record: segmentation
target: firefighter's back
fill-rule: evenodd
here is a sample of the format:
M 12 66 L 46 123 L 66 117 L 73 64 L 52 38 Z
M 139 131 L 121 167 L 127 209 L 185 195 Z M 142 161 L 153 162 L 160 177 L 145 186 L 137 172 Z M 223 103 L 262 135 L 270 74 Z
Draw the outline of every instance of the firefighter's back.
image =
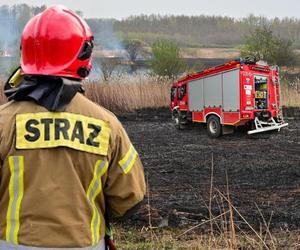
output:
M 21 55 L 20 65 L 6 82 L 4 92 L 10 102 L 0 107 L 0 250 L 17 249 L 25 250 L 36 249 L 79 248 L 104 250 L 104 234 L 110 230 L 104 217 L 115 216 L 122 216 L 142 200 L 145 193 L 145 184 L 143 168 L 137 153 L 121 124 L 110 112 L 93 103 L 83 96 L 82 80 L 88 76 L 92 65 L 93 35 L 85 20 L 66 7 L 58 5 L 49 8 L 34 17 L 26 24 L 21 37 Z
M 102 187 L 101 181 L 95 181 L 95 177 L 101 177 L 103 184 L 106 179 L 105 167 L 107 169 L 114 141 L 114 131 L 119 129 L 119 124 L 115 117 L 104 109 L 91 102 L 81 94 L 78 93 L 73 99 L 64 112 L 50 112 L 33 102 L 11 102 L 2 106 L 0 112 L 1 146 L 1 158 L 3 162 L 0 172 L 1 181 L 0 186 L 0 239 L 17 244 L 34 246 L 53 247 L 79 247 L 90 246 L 97 240 L 92 237 L 102 239 L 105 231 L 104 214 L 104 200 L 103 193 L 99 192 Z M 93 230 L 101 230 L 101 235 L 93 234 Z M 95 174 L 96 166 L 99 172 Z M 94 214 L 99 209 L 101 213 Z

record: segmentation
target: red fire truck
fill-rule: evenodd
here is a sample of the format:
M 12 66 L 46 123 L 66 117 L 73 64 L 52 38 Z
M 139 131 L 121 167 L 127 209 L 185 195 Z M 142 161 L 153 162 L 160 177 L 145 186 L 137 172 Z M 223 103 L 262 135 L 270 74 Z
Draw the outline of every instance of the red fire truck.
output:
M 257 62 L 249 59 L 238 59 L 217 67 L 209 68 L 201 72 L 191 74 L 182 78 L 174 84 L 171 89 L 171 105 L 172 117 L 176 127 L 180 129 L 184 128 L 189 123 L 206 123 L 208 135 L 215 138 L 234 130 L 234 127 L 241 126 L 249 126 L 248 134 L 253 134 L 273 130 L 279 131 L 282 127 L 289 125 L 283 121 L 280 103 L 279 68 L 276 66 L 272 67 L 261 61 Z

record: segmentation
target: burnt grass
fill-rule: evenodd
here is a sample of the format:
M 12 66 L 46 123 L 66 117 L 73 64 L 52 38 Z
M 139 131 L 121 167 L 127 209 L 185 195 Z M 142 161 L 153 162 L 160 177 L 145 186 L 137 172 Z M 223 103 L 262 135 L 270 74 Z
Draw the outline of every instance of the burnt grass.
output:
M 218 139 L 212 139 L 207 136 L 206 129 L 203 125 L 196 125 L 183 130 L 177 130 L 173 125 L 168 109 L 144 109 L 132 114 L 119 116 L 142 160 L 147 178 L 149 191 L 149 203 L 146 198 L 139 211 L 132 215 L 130 222 L 136 225 L 148 225 L 148 203 L 151 208 L 151 218 L 153 226 L 164 226 L 183 227 L 198 224 L 209 218 L 208 205 L 212 200 L 211 211 L 213 216 L 217 216 L 228 208 L 228 202 L 219 194 L 218 190 L 224 194 L 229 190 L 231 202 L 252 226 L 258 229 L 263 223 L 263 216 L 266 221 L 270 221 L 270 228 L 293 230 L 300 230 L 300 113 L 298 109 L 287 109 L 285 113 L 290 117 L 285 118 L 290 125 L 278 133 L 270 133 L 250 138 L 242 128 L 231 135 L 226 135 Z M 237 213 L 234 213 L 235 223 L 242 228 L 247 228 L 246 224 Z M 210 194 L 212 166 L 213 164 L 213 194 L 211 200 Z M 228 176 L 228 186 L 226 176 Z

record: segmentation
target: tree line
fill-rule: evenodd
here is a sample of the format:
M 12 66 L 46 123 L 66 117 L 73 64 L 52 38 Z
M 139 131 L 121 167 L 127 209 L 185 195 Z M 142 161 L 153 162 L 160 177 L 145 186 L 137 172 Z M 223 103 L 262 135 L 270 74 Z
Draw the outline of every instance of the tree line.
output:
M 112 19 L 90 18 L 86 19 L 95 35 L 96 41 L 96 45 L 106 48 L 113 49 L 123 48 L 123 44 L 119 40 L 128 39 L 138 39 L 150 45 L 156 41 L 161 39 L 173 41 L 182 47 L 233 47 L 243 44 L 244 38 L 257 28 L 262 27 L 267 27 L 272 30 L 273 34 L 289 40 L 293 43 L 293 47 L 300 49 L 300 19 L 296 18 L 286 18 L 282 19 L 276 18 L 268 18 L 260 16 L 249 15 L 248 17 L 238 19 L 230 17 L 198 15 L 200 16 L 170 15 L 140 15 L 138 16 L 131 16 L 122 20 Z M 26 4 L 22 4 L 9 7 L 5 5 L 0 6 L 0 48 L 11 43 L 17 44 L 21 33 L 27 21 L 33 16 L 44 10 L 47 6 L 30 6 Z M 83 15 L 82 11 L 78 11 L 79 15 Z
M 129 60 L 134 66 L 138 57 L 147 58 L 148 64 L 155 74 L 172 78 L 183 72 L 188 71 L 188 67 L 181 56 L 180 47 L 231 47 L 236 46 L 240 47 L 241 56 L 254 58 L 258 60 L 265 60 L 272 64 L 289 66 L 299 64 L 299 56 L 295 53 L 294 48 L 300 48 L 300 19 L 293 18 L 271 19 L 251 15 L 245 18 L 239 19 L 217 16 L 181 16 L 141 15 L 126 18 L 122 20 L 110 19 L 86 19 L 94 33 L 96 48 L 101 49 L 124 49 Z M 19 50 L 19 40 L 23 29 L 29 19 L 47 8 L 45 5 L 38 7 L 32 7 L 25 4 L 11 6 L 0 6 L 0 54 L 7 48 L 15 48 L 15 55 Z M 102 60 L 101 67 L 105 80 L 110 78 L 114 69 L 120 62 L 116 59 Z M 204 65 L 195 65 L 194 70 L 200 70 Z M 83 15 L 81 11 L 77 11 L 78 15 Z M 150 55 L 147 47 L 151 47 Z
M 247 17 L 239 19 L 228 17 L 199 15 L 201 16 L 177 16 L 171 15 L 167 16 L 155 15 L 141 15 L 139 16 L 134 16 L 121 20 L 113 20 L 113 26 L 115 31 L 120 33 L 120 35 L 130 38 L 137 38 L 149 43 L 153 43 L 157 38 L 171 40 L 182 46 L 193 47 L 231 47 L 239 45 L 243 43 L 245 37 L 259 27 L 267 27 L 271 29 L 275 35 L 292 40 L 295 48 L 300 48 L 300 19 L 287 17 L 283 19 L 275 18 L 270 19 L 265 17 L 250 15 Z

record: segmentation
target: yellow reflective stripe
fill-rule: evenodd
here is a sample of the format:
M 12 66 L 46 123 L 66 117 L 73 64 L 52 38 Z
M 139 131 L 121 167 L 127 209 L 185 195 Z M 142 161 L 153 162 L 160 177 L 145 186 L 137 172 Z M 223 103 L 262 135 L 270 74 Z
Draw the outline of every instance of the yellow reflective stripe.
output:
M 109 162 L 100 160 L 96 162 L 94 169 L 94 173 L 93 178 L 88 188 L 87 195 L 89 201 L 92 207 L 91 231 L 92 237 L 92 245 L 93 245 L 97 244 L 100 240 L 100 230 L 101 220 L 95 201 L 96 198 L 101 191 L 102 190 L 102 186 L 101 177 L 104 175 L 108 168 L 108 163 Z
M 24 156 L 11 156 L 8 158 L 11 175 L 9 183 L 9 201 L 7 215 L 6 220 L 7 224 L 6 231 L 6 241 L 11 243 L 18 244 L 18 237 L 20 225 L 20 210 L 24 192 Z
M 129 173 L 135 162 L 137 158 L 138 154 L 135 149 L 133 145 L 131 145 L 130 148 L 124 157 L 119 161 L 119 165 L 120 165 L 125 174 Z

